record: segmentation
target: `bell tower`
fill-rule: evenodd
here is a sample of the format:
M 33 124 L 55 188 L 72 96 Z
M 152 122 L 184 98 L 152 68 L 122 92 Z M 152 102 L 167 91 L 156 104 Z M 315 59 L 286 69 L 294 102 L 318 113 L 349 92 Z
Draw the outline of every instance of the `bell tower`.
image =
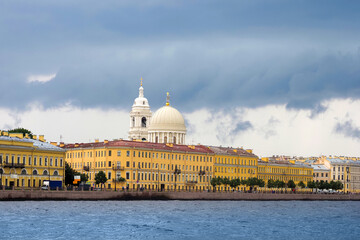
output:
M 148 101 L 144 96 L 144 90 L 143 86 L 142 77 L 141 80 L 139 91 L 139 95 L 134 101 L 131 112 L 130 113 L 130 122 L 129 139 L 132 140 L 137 140 L 148 141 L 148 128 L 152 114 Z

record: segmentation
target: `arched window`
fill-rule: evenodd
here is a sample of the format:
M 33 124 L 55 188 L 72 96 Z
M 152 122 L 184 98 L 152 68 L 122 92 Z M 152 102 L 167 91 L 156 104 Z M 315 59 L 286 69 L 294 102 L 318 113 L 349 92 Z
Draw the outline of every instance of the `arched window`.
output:
M 38 173 L 36 169 L 34 170 L 33 171 L 33 175 L 38 175 Z
M 43 175 L 48 175 L 48 171 L 46 170 L 44 170 L 43 173 Z
M 174 135 L 173 143 L 176 144 L 176 137 Z
M 55 170 L 53 174 L 54 176 L 58 176 L 59 175 L 57 170 Z
M 155 143 L 158 143 L 158 136 L 156 136 L 155 139 Z
M 167 141 L 167 136 L 165 136 L 164 138 L 164 142 L 166 145 Z
M 141 121 L 142 123 L 142 127 L 146 127 L 146 120 L 147 122 L 146 117 L 143 117 Z
M 22 169 L 21 174 L 22 175 L 26 175 L 27 174 L 26 169 Z
M 135 117 L 133 117 L 132 120 L 132 127 L 135 127 Z

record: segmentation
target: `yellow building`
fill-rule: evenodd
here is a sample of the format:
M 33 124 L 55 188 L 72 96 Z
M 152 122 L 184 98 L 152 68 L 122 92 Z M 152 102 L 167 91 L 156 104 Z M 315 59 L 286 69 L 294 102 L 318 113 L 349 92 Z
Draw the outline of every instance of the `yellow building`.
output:
M 331 180 L 330 173 L 330 169 L 324 165 L 322 164 L 311 164 L 313 165 L 309 165 L 314 169 L 313 175 L 313 179 L 315 182 L 319 182 L 323 181 L 329 183 Z
M 27 135 L 23 138 L 23 134 L 9 134 L 4 131 L 0 137 L 0 185 L 9 187 L 38 188 L 42 186 L 44 180 L 49 180 L 64 181 L 64 165 L 65 151 L 54 144 L 46 143 L 43 136 L 41 136 L 37 140 L 35 135 L 34 139 L 30 139 Z
M 289 180 L 293 180 L 297 185 L 301 181 L 306 185 L 308 181 L 313 181 L 313 168 L 302 164 L 293 164 L 285 161 L 283 162 L 270 162 L 258 161 L 258 178 L 264 180 L 267 185 L 269 179 L 284 181 L 286 184 Z
M 66 156 L 66 160 L 76 171 L 88 174 L 89 178 L 90 184 L 95 187 L 95 174 L 101 171 L 105 172 L 107 179 L 106 188 L 127 188 L 130 190 L 138 189 L 157 190 L 187 190 L 205 190 L 209 188 L 211 179 L 213 175 L 213 168 L 214 154 L 208 147 L 200 145 L 193 146 L 146 142 L 121 140 L 111 141 L 100 142 L 76 144 L 68 144 L 63 147 L 67 150 Z M 125 178 L 126 182 L 118 182 L 119 177 Z
M 229 180 L 236 179 L 245 180 L 249 178 L 257 177 L 257 167 L 258 157 L 252 153 L 252 150 L 246 150 L 239 148 L 235 148 L 217 147 L 211 146 L 210 149 L 214 152 L 215 156 L 214 167 L 214 177 L 228 178 Z M 225 186 L 221 185 L 218 190 L 230 190 L 230 186 Z M 246 186 L 241 185 L 236 189 L 241 190 L 246 190 Z

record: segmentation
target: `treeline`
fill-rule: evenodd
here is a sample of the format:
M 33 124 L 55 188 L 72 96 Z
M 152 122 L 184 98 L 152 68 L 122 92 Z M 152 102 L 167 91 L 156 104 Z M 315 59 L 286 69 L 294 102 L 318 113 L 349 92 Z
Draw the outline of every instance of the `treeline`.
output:
M 323 190 L 324 189 L 328 189 L 339 190 L 343 189 L 343 183 L 340 181 L 330 181 L 330 183 L 326 182 L 322 180 L 320 182 L 310 181 L 307 183 L 308 187 L 314 189 L 314 188 Z

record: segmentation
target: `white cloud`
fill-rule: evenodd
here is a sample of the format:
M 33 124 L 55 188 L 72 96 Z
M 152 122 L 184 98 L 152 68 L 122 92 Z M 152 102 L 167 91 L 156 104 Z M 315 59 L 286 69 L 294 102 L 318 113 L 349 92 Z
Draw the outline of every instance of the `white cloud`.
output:
M 54 79 L 56 77 L 56 73 L 52 74 L 46 75 L 32 75 L 28 76 L 27 81 L 28 83 L 35 82 L 45 83 L 50 81 Z
M 340 122 L 352 121 L 355 126 L 360 126 L 360 100 L 354 101 L 348 99 L 322 102 L 329 108 L 311 119 L 311 110 L 292 110 L 286 109 L 285 105 L 273 105 L 257 108 L 235 108 L 231 110 L 213 111 L 204 108 L 190 113 L 184 113 L 188 126 L 187 144 L 195 144 L 217 145 L 250 148 L 259 156 L 270 156 L 279 154 L 303 156 L 336 155 L 360 156 L 359 140 L 345 136 L 335 131 L 335 126 Z M 0 129 L 5 129 L 17 127 L 24 127 L 30 129 L 36 135 L 44 134 L 47 141 L 60 141 L 60 134 L 64 142 L 87 142 L 99 138 L 100 140 L 109 139 L 127 138 L 129 127 L 129 111 L 114 109 L 104 110 L 100 108 L 92 108 L 84 109 L 72 106 L 70 103 L 57 108 L 44 109 L 37 103 L 32 103 L 25 112 L 20 112 L 10 109 L 0 108 Z M 248 121 L 251 123 L 251 127 L 241 131 L 235 131 L 238 124 Z M 155 112 L 156 108 L 151 110 Z

